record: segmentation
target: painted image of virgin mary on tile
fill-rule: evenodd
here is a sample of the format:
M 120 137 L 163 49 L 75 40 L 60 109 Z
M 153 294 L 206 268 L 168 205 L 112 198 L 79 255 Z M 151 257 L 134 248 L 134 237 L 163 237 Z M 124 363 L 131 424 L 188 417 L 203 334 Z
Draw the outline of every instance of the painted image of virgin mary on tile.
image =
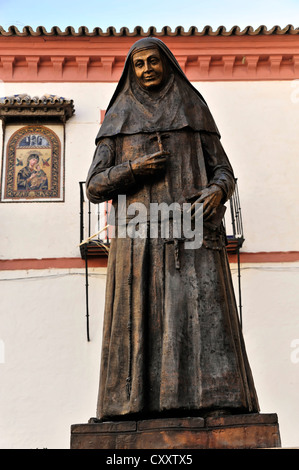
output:
M 57 135 L 50 129 L 44 126 L 27 126 L 21 128 L 12 135 L 7 144 L 5 164 L 6 171 L 2 180 L 4 184 L 4 195 L 2 187 L 2 201 L 39 202 L 53 201 L 61 198 L 61 160 L 60 141 Z
M 48 179 L 47 175 L 40 165 L 39 160 L 39 156 L 37 152 L 30 152 L 30 153 L 27 159 L 27 163 L 26 167 L 22 168 L 19 172 L 17 176 L 17 190 L 48 190 Z

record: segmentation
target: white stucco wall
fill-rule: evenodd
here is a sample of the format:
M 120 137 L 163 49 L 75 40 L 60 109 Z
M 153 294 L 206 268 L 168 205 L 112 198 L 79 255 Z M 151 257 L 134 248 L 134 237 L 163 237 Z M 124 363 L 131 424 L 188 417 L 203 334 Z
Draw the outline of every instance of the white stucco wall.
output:
M 2 379 L 0 394 L 0 448 L 69 448 L 70 424 L 87 421 L 95 412 L 98 387 L 99 363 L 105 283 L 105 269 L 90 269 L 90 319 L 91 341 L 86 342 L 84 270 L 58 270 L 4 271 L 0 273 L 1 320 L 0 341 L 0 368 Z M 195 84 L 205 97 L 222 135 L 222 142 L 238 178 L 245 236 L 243 251 L 253 252 L 268 251 L 299 251 L 297 202 L 299 194 L 297 179 L 299 163 L 297 154 L 299 135 L 297 131 L 299 109 L 294 82 L 205 82 Z M 65 186 L 65 203 L 10 203 L 0 204 L 2 228 L 0 259 L 79 257 L 79 181 L 85 179 L 94 152 L 94 139 L 99 126 L 100 108 L 105 110 L 116 84 L 56 83 L 27 84 L 2 84 L 1 96 L 26 92 L 30 95 L 57 94 L 74 100 L 76 114 L 66 123 Z M 297 398 L 299 365 L 296 361 L 296 340 L 299 336 L 298 317 L 299 292 L 297 286 L 299 263 L 242 264 L 242 295 L 244 334 L 262 411 L 278 413 L 283 446 L 299 446 L 299 436 L 296 428 L 299 415 L 299 407 Z M 237 281 L 236 265 L 232 265 L 235 286 Z
M 89 319 L 90 339 L 88 343 L 86 333 L 85 274 L 84 270 L 40 270 L 0 272 L 1 304 L 1 328 L 0 338 L 4 347 L 4 362 L 0 362 L 1 374 L 0 405 L 0 449 L 70 448 L 70 424 L 85 422 L 96 413 L 99 371 L 100 351 L 106 269 L 89 270 Z
M 298 149 L 299 139 L 298 133 L 299 103 L 294 85 L 299 89 L 297 82 L 284 82 L 261 82 L 202 83 L 198 85 L 207 100 L 222 135 L 222 142 L 231 162 L 238 181 L 246 241 L 242 251 L 298 251 L 299 247 L 298 233 L 299 221 L 297 204 L 299 193 L 297 181 L 299 169 Z
M 275 82 L 204 82 L 195 84 L 207 101 L 222 135 L 222 142 L 234 169 L 238 181 L 246 240 L 242 251 L 299 251 L 299 240 L 297 236 L 299 228 L 299 220 L 297 207 L 294 201 L 298 200 L 299 192 L 297 181 L 299 166 L 298 152 L 299 142 L 297 127 L 299 116 L 299 103 L 293 81 Z M 4 237 L 0 250 L 1 259 L 48 257 L 77 257 L 77 246 L 79 230 L 79 180 L 85 180 L 94 152 L 94 139 L 99 128 L 100 110 L 106 108 L 115 87 L 114 84 L 65 83 L 61 84 L 27 84 L 5 84 L 4 90 L 6 95 L 25 92 L 32 96 L 47 93 L 57 94 L 74 100 L 76 114 L 66 123 L 65 186 L 65 203 L 51 203 L 31 204 L 9 203 L 1 204 L 1 217 L 5 226 Z M 21 232 L 23 243 L 19 243 Z
M 298 285 L 299 263 L 279 263 L 253 264 L 245 263 L 241 265 L 242 313 L 243 333 L 262 413 L 277 413 L 278 417 L 283 447 L 299 447 L 299 434 L 298 430 L 299 410 L 298 396 L 299 380 L 299 358 Z M 231 267 L 236 294 L 238 286 L 237 281 L 237 265 L 232 263 Z
M 31 258 L 75 257 L 79 255 L 78 249 L 79 237 L 79 181 L 85 180 L 91 162 L 95 147 L 94 140 L 99 127 L 100 109 L 105 109 L 115 86 L 114 84 L 37 84 L 28 83 L 24 84 L 5 84 L 5 96 L 20 93 L 27 93 L 31 96 L 41 96 L 46 93 L 59 95 L 74 100 L 75 114 L 66 124 L 65 171 L 65 203 L 3 203 L 0 208 L 5 230 L 2 248 L 0 248 L 0 259 Z

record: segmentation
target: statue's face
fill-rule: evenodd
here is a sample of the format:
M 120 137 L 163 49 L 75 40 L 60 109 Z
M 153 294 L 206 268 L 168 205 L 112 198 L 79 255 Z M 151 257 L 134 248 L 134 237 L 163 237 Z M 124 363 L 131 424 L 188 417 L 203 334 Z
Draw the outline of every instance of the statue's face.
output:
M 138 51 L 133 55 L 133 66 L 137 79 L 141 85 L 144 89 L 149 89 L 159 87 L 163 80 L 163 65 L 160 54 L 158 49 L 154 48 L 150 49 L 146 49 Z

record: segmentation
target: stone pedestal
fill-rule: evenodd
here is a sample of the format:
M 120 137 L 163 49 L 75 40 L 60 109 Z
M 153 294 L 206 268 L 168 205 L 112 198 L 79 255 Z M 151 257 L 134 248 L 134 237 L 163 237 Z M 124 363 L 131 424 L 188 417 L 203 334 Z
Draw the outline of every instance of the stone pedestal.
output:
M 71 449 L 239 449 L 272 448 L 281 446 L 277 414 L 259 414 L 231 415 L 216 417 L 202 418 L 198 417 L 155 419 L 136 421 L 125 421 L 96 423 L 91 421 L 87 424 L 75 424 L 71 426 Z

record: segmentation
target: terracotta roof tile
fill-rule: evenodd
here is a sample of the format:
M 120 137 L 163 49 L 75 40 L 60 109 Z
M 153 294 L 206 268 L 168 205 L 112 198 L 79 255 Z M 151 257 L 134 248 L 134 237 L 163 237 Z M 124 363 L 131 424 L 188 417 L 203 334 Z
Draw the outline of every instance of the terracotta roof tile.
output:
M 77 32 L 72 26 L 67 26 L 63 32 L 59 27 L 53 26 L 49 32 L 42 26 L 38 26 L 35 31 L 29 26 L 25 26 L 21 32 L 16 26 L 10 26 L 7 31 L 0 25 L 0 36 L 18 36 L 22 37 L 27 36 L 89 36 L 87 37 L 98 36 L 103 37 L 112 36 L 116 37 L 123 36 L 131 37 L 138 36 L 155 36 L 159 37 L 164 36 L 241 36 L 274 35 L 299 34 L 299 28 L 295 28 L 291 24 L 283 28 L 277 25 L 268 30 L 266 26 L 262 25 L 255 29 L 249 25 L 242 30 L 238 26 L 234 26 L 228 31 L 224 26 L 220 26 L 214 31 L 211 26 L 206 26 L 201 30 L 192 25 L 186 32 L 183 26 L 177 26 L 173 31 L 169 26 L 165 26 L 159 31 L 153 26 L 149 27 L 146 32 L 141 26 L 136 26 L 132 32 L 127 27 L 123 27 L 118 31 L 113 27 L 108 27 L 105 32 L 99 27 L 94 28 L 91 32 L 86 26 L 80 26 Z
M 6 121 L 12 118 L 12 119 L 20 117 L 23 119 L 44 116 L 47 118 L 51 117 L 58 118 L 64 122 L 72 116 L 75 112 L 73 100 L 69 100 L 63 97 L 57 96 L 59 95 L 46 94 L 41 97 L 36 96 L 32 97 L 25 93 L 16 95 L 0 97 L 0 119 Z

